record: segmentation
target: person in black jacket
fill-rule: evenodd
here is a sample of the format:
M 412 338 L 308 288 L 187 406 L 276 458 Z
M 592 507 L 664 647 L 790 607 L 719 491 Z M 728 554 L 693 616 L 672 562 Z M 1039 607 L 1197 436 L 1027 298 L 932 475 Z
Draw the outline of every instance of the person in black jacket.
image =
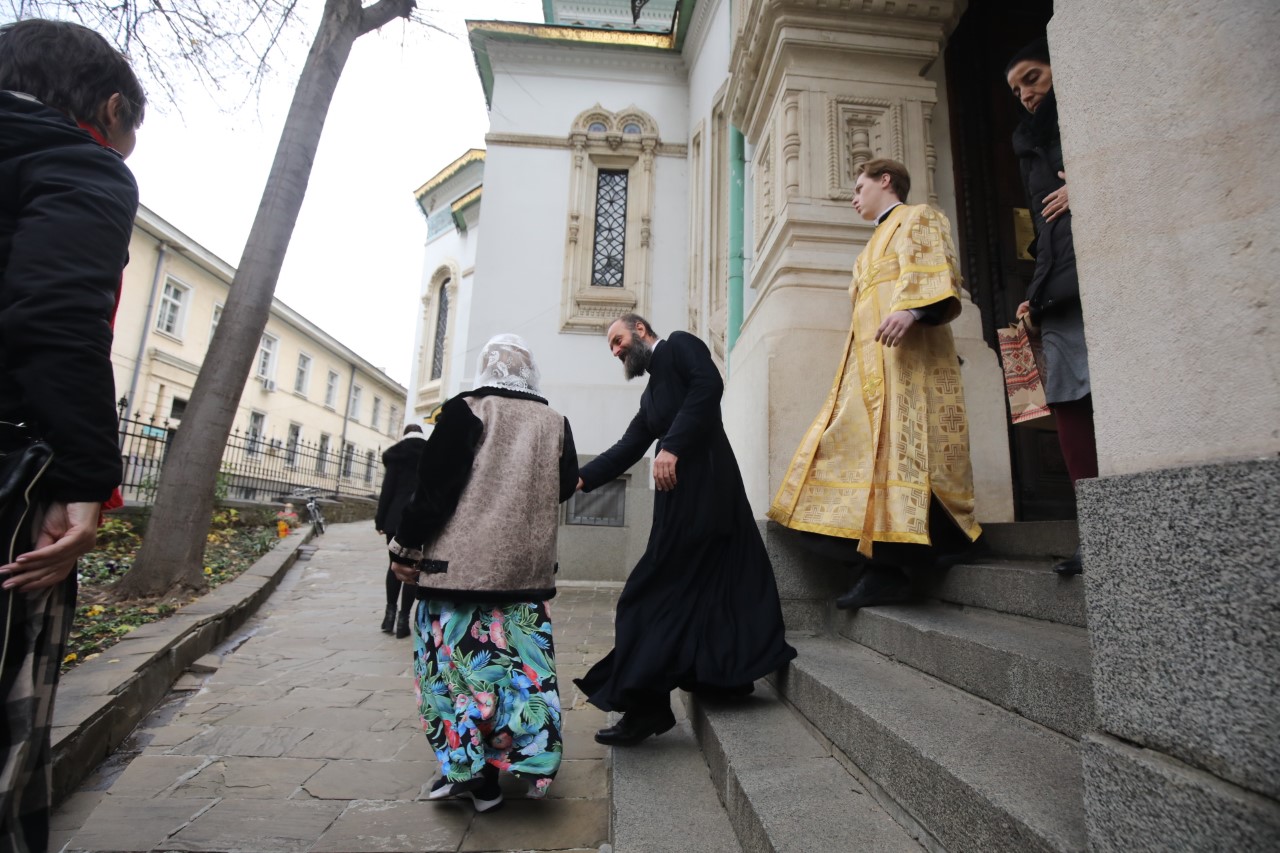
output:
M 383 453 L 382 460 L 385 470 L 374 524 L 378 532 L 385 535 L 387 543 L 391 542 L 397 531 L 400 517 L 413 494 L 417 481 L 419 463 L 426 443 L 422 428 L 416 424 L 410 424 L 404 428 L 403 438 Z M 387 602 L 381 630 L 386 633 L 394 631 L 397 639 L 410 636 L 409 615 L 415 599 L 415 590 L 398 579 L 393 570 L 394 563 L 389 561 L 385 579 Z
M 579 487 L 586 493 L 619 477 L 658 442 L 653 467 L 656 490 L 648 547 L 628 578 L 615 609 L 615 648 L 576 682 L 591 703 L 604 710 L 625 712 L 619 722 L 596 733 L 596 742 L 627 747 L 674 726 L 669 694 L 676 687 L 706 695 L 735 697 L 751 693 L 754 681 L 780 668 L 797 654 L 784 638 L 784 624 L 774 575 L 721 419 L 722 380 L 704 342 L 681 330 L 661 341 L 645 319 L 631 313 L 612 323 L 607 333 L 612 355 L 622 360 L 627 378 L 650 375 L 637 412 L 620 441 L 581 468 Z
M 1044 352 L 1043 379 L 1046 398 L 1056 420 L 1059 442 L 1072 484 L 1098 475 L 1088 357 L 1072 230 L 1072 221 L 1047 39 L 1042 38 L 1026 46 L 1011 58 L 1006 68 L 1006 82 L 1026 112 L 1012 138 L 1036 226 L 1036 239 L 1033 249 L 1037 264 L 1025 300 L 1017 310 L 1018 318 L 1029 313 L 1032 323 L 1039 326 Z M 1059 574 L 1070 575 L 1083 571 L 1079 547 L 1073 556 L 1054 567 Z
M 54 459 L 40 483 L 43 514 L 33 540 L 13 548 L 7 537 L 0 573 L 0 614 L 5 626 L 1 687 L 3 695 L 0 783 L 0 850 L 34 851 L 47 849 L 50 799 L 50 728 L 55 687 L 74 610 L 76 559 L 94 546 L 101 505 L 111 496 L 121 477 L 111 361 L 112 323 L 138 202 L 137 184 L 122 160 L 132 152 L 146 97 L 126 58 L 92 30 L 66 22 L 27 20 L 0 27 L 0 422 L 27 424 L 51 446 Z

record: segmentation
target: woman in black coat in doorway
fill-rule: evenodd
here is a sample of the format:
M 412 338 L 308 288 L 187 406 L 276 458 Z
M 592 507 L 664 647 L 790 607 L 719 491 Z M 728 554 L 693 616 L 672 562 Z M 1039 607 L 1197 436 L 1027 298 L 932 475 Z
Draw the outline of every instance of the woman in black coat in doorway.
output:
M 382 459 L 385 471 L 374 523 L 378 532 L 385 535 L 388 544 L 394 536 L 399 520 L 414 491 L 417 482 L 419 461 L 426 444 L 422 429 L 418 424 L 409 424 L 405 429 L 403 438 L 383 453 Z M 404 638 L 410 635 L 409 614 L 415 601 L 415 590 L 398 579 L 392 570 L 389 561 L 385 578 L 387 603 L 381 630 L 387 633 L 394 631 L 397 638 Z
M 1037 265 L 1024 302 L 1017 309 L 1018 318 L 1028 313 L 1033 324 L 1039 326 L 1044 351 L 1043 380 L 1047 401 L 1056 418 L 1059 441 L 1071 482 L 1098 476 L 1087 349 L 1072 229 L 1072 221 L 1048 43 L 1041 38 L 1020 50 L 1008 63 L 1005 76 L 1012 92 L 1026 112 L 1012 138 L 1035 223 L 1037 238 L 1033 248 Z M 1083 571 L 1079 547 L 1073 556 L 1054 567 L 1059 574 L 1072 575 Z

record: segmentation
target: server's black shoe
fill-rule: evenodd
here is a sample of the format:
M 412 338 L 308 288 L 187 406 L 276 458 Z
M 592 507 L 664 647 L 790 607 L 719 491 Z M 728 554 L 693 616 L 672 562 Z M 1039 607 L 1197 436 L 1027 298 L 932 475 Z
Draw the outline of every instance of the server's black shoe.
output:
M 836 599 L 836 606 L 840 609 L 850 610 L 865 607 L 913 602 L 917 596 L 915 590 L 903 572 L 895 567 L 873 565 L 867 569 L 850 590 Z
M 1082 559 L 1082 551 L 1080 546 L 1077 546 L 1073 556 L 1057 564 L 1053 568 L 1054 572 L 1061 576 L 1072 576 L 1081 574 L 1083 570 Z
M 668 707 L 661 712 L 640 714 L 635 712 L 627 712 L 615 725 L 599 730 L 595 735 L 595 740 L 599 743 L 612 746 L 631 746 L 639 743 L 648 737 L 661 734 L 675 726 L 675 717 Z

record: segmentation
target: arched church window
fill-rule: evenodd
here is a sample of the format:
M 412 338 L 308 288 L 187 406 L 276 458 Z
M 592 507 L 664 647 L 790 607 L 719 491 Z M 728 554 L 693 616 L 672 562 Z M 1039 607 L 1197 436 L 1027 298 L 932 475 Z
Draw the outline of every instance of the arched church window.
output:
M 597 180 L 597 194 L 591 284 L 595 286 L 623 287 L 624 256 L 626 237 L 626 215 L 628 170 L 599 170 Z
M 595 133 L 600 132 L 598 133 L 606 132 L 607 128 L 605 124 L 598 121 L 589 123 L 588 132 Z
M 624 126 L 623 131 L 624 134 L 638 134 L 642 133 L 642 129 L 640 125 L 633 122 L 629 122 Z
M 443 370 L 449 306 L 448 286 L 451 280 L 446 278 L 441 284 L 439 289 L 438 304 L 431 373 L 431 380 L 441 379 Z

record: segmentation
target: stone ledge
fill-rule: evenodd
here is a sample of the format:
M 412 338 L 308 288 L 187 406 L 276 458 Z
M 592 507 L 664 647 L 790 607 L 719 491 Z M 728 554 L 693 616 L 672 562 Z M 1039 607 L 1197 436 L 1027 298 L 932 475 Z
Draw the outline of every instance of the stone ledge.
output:
M 56 803 L 72 793 L 83 779 L 132 732 L 138 723 L 162 700 L 176 679 L 193 663 L 223 641 L 254 613 L 297 559 L 300 548 L 312 538 L 309 526 L 299 529 L 240 576 L 167 618 L 138 628 L 98 658 L 81 665 L 62 678 L 56 696 L 52 736 L 53 796 Z
M 1091 734 L 1082 739 L 1082 759 L 1085 785 L 1086 819 L 1090 850 L 1102 853 L 1150 849 L 1167 845 L 1186 850 L 1257 851 L 1280 849 L 1280 803 L 1243 789 L 1165 755 L 1103 735 Z

